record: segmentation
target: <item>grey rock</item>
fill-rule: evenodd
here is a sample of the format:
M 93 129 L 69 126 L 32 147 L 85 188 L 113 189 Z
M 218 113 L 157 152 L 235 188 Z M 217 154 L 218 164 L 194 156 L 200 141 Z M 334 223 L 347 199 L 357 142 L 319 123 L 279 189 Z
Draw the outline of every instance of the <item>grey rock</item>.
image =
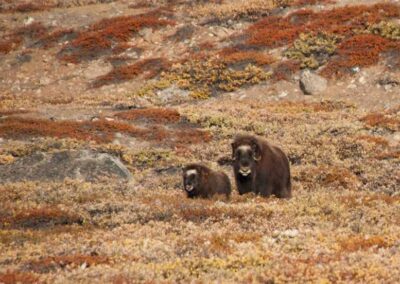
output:
M 307 95 L 312 95 L 319 94 L 326 90 L 327 86 L 327 80 L 324 78 L 314 73 L 313 74 L 310 70 L 306 70 L 304 71 L 303 71 L 300 77 L 300 88 L 306 96 Z
M 180 89 L 180 88 L 174 85 L 170 87 L 156 92 L 156 94 L 163 103 L 169 103 L 184 100 L 189 98 L 189 91 Z
M 65 150 L 60 152 L 50 153 L 36 152 L 30 155 L 18 159 L 13 163 L 4 165 L 0 165 L 0 182 L 31 181 L 35 180 L 44 181 L 61 181 L 67 178 L 88 181 L 95 181 L 101 178 L 110 177 L 125 180 L 132 180 L 132 175 L 119 159 L 111 155 L 104 153 L 97 153 L 89 150 L 75 151 Z
M 83 74 L 84 74 L 85 78 L 91 80 L 104 75 L 108 73 L 112 70 L 112 66 L 110 63 L 98 61 L 95 61 L 91 62 Z
M 151 28 L 145 28 L 143 29 L 142 29 L 138 32 L 141 37 L 142 35 L 142 37 L 145 41 L 150 42 L 152 41 L 153 31 Z

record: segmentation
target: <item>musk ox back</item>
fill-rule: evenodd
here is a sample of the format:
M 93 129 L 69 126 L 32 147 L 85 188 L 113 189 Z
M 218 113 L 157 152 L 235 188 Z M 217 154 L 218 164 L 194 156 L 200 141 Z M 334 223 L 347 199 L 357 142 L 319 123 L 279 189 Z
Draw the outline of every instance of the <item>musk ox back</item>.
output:
M 217 194 L 221 194 L 226 196 L 226 198 L 229 198 L 231 191 L 231 185 L 230 181 L 228 177 L 225 173 L 221 172 L 214 171 L 207 167 L 203 165 L 199 164 L 189 164 L 183 168 L 183 185 L 188 197 L 191 198 L 196 197 L 209 198 Z
M 232 153 L 234 174 L 239 194 L 244 194 L 249 192 L 253 192 L 267 197 L 273 194 L 280 198 L 287 198 L 291 197 L 291 189 L 290 168 L 288 159 L 284 152 L 279 148 L 270 144 L 265 139 L 250 135 L 238 135 L 232 144 Z

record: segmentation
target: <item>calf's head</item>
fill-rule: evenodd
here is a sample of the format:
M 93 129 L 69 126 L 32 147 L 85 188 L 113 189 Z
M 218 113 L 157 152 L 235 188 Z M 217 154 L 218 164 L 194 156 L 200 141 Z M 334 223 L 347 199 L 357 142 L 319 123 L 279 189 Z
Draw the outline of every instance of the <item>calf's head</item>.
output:
M 200 183 L 200 173 L 199 169 L 191 168 L 187 169 L 183 169 L 183 176 L 184 190 L 188 192 L 192 192 L 194 190 L 199 187 Z
M 261 150 L 260 146 L 256 141 L 252 141 L 245 143 L 238 143 L 236 140 L 232 145 L 232 158 L 234 161 L 234 166 L 235 170 L 240 176 L 245 177 L 249 177 L 254 171 L 257 162 L 261 160 Z

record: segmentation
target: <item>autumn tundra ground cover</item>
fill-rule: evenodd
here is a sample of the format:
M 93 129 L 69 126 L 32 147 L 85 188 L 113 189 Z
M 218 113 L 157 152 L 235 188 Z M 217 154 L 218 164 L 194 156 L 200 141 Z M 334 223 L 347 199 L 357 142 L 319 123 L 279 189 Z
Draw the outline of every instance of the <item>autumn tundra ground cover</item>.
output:
M 6 1 L 0 3 L 0 283 L 375 283 L 400 283 L 400 21 L 400 5 L 395 1 L 229 1 L 96 1 Z M 181 169 L 185 164 L 199 161 L 228 174 L 233 184 L 231 142 L 237 133 L 259 135 L 278 145 L 287 153 L 292 168 L 292 199 L 264 198 L 251 194 L 239 195 L 234 185 L 231 199 L 188 199 L 182 189 Z M 78 163 L 68 153 L 92 153 L 92 157 L 108 157 L 131 174 L 130 180 L 117 176 L 102 176 L 86 181 L 83 170 L 73 178 L 59 179 L 56 170 L 51 176 L 39 170 L 47 163 Z M 327 85 L 323 92 L 304 95 L 299 83 L 306 69 L 326 80 Z M 30 167 L 35 168 L 38 176 L 32 176 Z M 93 167 L 93 159 L 85 167 Z

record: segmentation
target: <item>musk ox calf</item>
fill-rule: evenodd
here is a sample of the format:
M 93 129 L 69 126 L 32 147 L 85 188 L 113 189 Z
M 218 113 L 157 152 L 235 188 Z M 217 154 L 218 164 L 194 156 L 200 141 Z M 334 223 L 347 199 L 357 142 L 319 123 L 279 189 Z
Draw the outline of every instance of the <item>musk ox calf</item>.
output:
M 189 164 L 183 168 L 183 182 L 184 188 L 189 198 L 199 197 L 206 198 L 210 198 L 216 194 L 220 194 L 225 195 L 227 199 L 230 197 L 231 191 L 231 185 L 230 181 L 228 177 L 225 173 L 221 172 L 214 171 L 207 167 L 203 165 L 199 164 Z
M 249 192 L 253 192 L 263 196 L 268 197 L 272 194 L 280 198 L 287 198 L 291 197 L 291 181 L 289 163 L 288 159 L 284 152 L 279 148 L 270 144 L 265 140 L 261 138 L 249 135 L 238 135 L 232 144 L 232 154 L 234 174 L 238 190 L 241 195 Z

